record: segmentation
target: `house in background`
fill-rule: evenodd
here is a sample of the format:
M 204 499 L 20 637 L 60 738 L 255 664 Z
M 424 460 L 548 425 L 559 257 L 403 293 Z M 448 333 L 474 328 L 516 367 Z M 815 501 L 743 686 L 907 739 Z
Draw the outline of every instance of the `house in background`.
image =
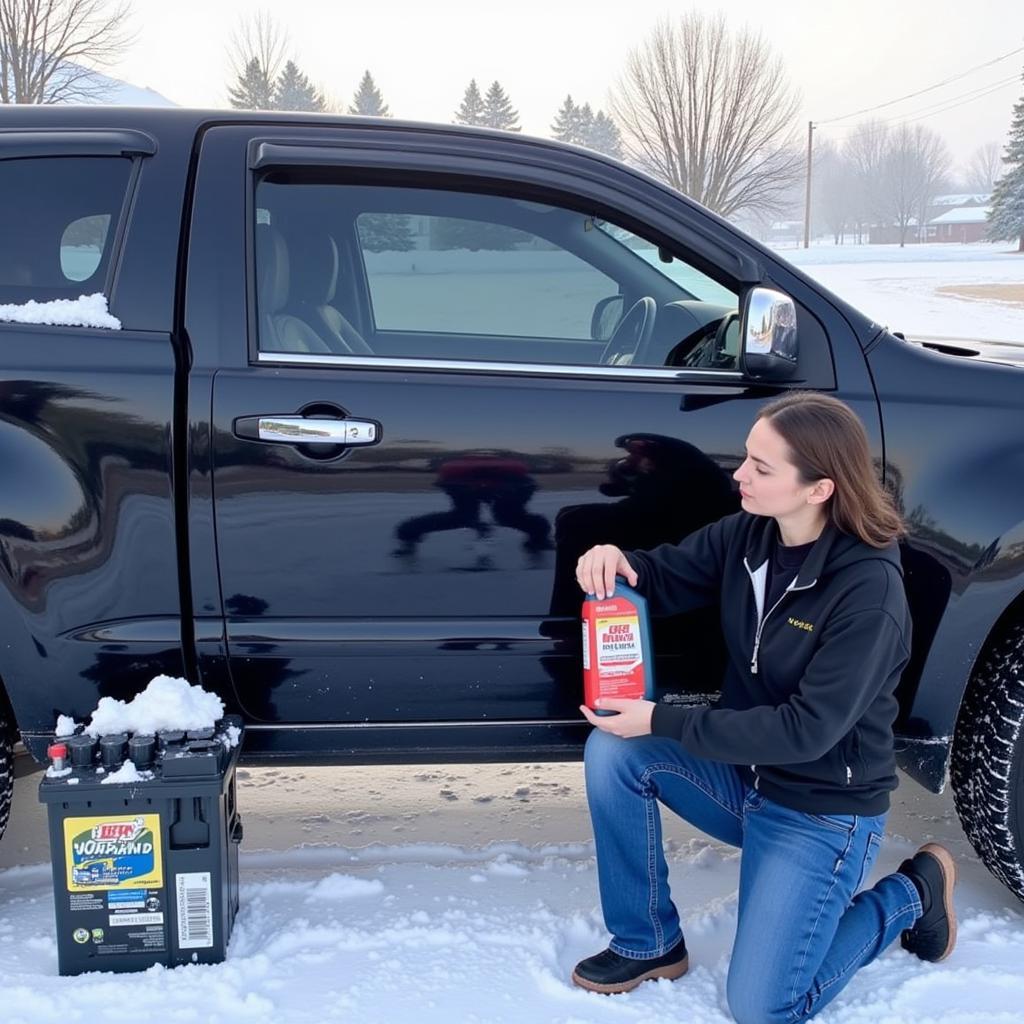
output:
M 951 209 L 933 218 L 927 223 L 928 241 L 967 243 L 985 240 L 987 236 L 990 206 L 965 206 Z
M 937 196 L 930 204 L 923 224 L 919 228 L 917 219 L 911 217 L 904 244 L 913 244 L 921 242 L 945 242 L 968 243 L 986 240 L 987 232 L 987 220 L 991 193 L 963 193 Z M 899 242 L 900 230 L 895 224 L 874 224 L 869 227 L 869 242 L 876 244 L 890 244 Z

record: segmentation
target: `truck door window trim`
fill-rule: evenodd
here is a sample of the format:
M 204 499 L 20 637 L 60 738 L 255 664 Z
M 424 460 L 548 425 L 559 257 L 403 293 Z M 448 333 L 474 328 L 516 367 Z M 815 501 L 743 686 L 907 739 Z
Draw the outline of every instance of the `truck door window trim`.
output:
M 691 368 L 650 368 L 619 366 L 582 366 L 577 364 L 533 363 L 507 363 L 496 361 L 464 361 L 427 359 L 407 359 L 285 352 L 259 352 L 255 361 L 259 364 L 320 366 L 326 368 L 419 371 L 494 373 L 503 375 L 558 376 L 611 379 L 649 379 L 682 382 L 696 378 L 708 378 L 734 380 L 747 380 L 741 371 Z
M 86 156 L 123 156 L 127 157 L 152 156 L 157 152 L 157 141 L 146 132 L 132 129 L 111 129 L 107 130 L 77 129 L 53 130 L 34 130 L 0 131 L 0 159 L 17 159 L 37 157 Z

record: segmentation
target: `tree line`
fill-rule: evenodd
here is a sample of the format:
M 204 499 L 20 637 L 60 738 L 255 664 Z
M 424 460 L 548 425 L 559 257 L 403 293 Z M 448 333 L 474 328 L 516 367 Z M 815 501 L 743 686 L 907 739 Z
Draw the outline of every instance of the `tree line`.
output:
M 362 116 L 391 117 L 390 109 L 371 72 L 366 70 L 348 106 L 329 100 L 324 91 L 315 86 L 287 53 L 286 37 L 277 24 L 261 12 L 245 21 L 232 39 L 230 54 L 234 78 L 227 90 L 231 107 L 242 109 L 347 113 Z M 551 125 L 551 134 L 556 139 L 590 148 L 620 159 L 624 156 L 621 135 L 613 119 L 601 109 L 594 111 L 589 103 L 575 104 L 570 93 L 564 100 Z M 495 79 L 483 94 L 474 77 L 466 86 L 461 101 L 450 117 L 451 123 L 520 132 L 519 114 L 501 83 Z
M 614 156 L 657 177 L 726 218 L 762 223 L 803 209 L 800 194 L 806 178 L 806 155 L 796 119 L 801 104 L 781 60 L 760 33 L 730 28 L 724 16 L 692 11 L 660 21 L 630 54 L 610 91 L 607 112 L 567 96 L 549 124 L 552 137 Z M 951 185 L 951 160 L 943 139 L 919 124 L 862 123 L 845 142 L 819 143 L 812 169 L 815 215 L 836 237 L 861 236 L 872 222 L 893 226 L 905 242 L 925 220 L 930 199 Z M 96 69 L 114 64 L 133 42 L 128 26 L 132 0 L 0 0 L 0 103 L 96 102 L 103 87 Z M 368 69 L 348 103 L 340 103 L 309 78 L 292 56 L 285 32 L 266 14 L 258 14 L 244 21 L 231 40 L 232 75 L 227 91 L 231 106 L 247 109 L 328 111 L 380 117 L 390 116 L 390 109 Z M 1024 252 L 1024 95 L 1015 106 L 1006 147 L 991 143 L 975 155 L 971 176 L 993 191 L 989 228 L 992 239 L 1018 239 Z M 449 118 L 454 123 L 520 131 L 519 116 L 505 88 L 496 80 L 483 93 L 473 78 Z

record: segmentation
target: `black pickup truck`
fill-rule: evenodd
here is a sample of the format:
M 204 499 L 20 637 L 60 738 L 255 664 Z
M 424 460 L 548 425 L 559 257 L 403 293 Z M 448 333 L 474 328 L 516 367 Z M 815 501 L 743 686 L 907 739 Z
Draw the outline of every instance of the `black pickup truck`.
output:
M 865 423 L 881 475 L 910 524 L 902 556 L 914 621 L 913 658 L 901 681 L 898 744 L 902 769 L 937 792 L 950 774 L 965 829 L 991 870 L 1024 899 L 1024 374 L 1005 347 L 972 356 L 911 343 L 886 330 L 708 211 L 634 169 L 570 146 L 483 130 L 355 118 L 157 109 L 2 107 L 0 123 L 0 829 L 9 811 L 13 741 L 42 761 L 58 713 L 84 717 L 102 696 L 130 697 L 158 673 L 184 676 L 218 694 L 246 720 L 249 761 L 356 763 L 576 759 L 588 728 L 580 717 L 580 597 L 571 571 L 580 553 L 598 541 L 639 548 L 674 540 L 740 506 L 731 475 L 759 406 L 790 388 L 826 390 L 849 403 Z M 716 611 L 656 623 L 657 672 L 663 700 L 713 699 L 724 659 Z M 108 306 L 112 321 L 89 315 L 79 295 Z

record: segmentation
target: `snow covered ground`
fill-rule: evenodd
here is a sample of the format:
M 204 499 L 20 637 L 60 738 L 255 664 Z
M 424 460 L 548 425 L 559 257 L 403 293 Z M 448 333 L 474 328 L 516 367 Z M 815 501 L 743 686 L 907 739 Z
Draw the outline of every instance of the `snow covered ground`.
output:
M 604 997 L 575 989 L 567 979 L 576 960 L 605 946 L 580 764 L 508 765 L 242 770 L 239 800 L 246 831 L 242 857 L 242 907 L 225 964 L 128 974 L 58 978 L 44 816 L 35 798 L 38 775 L 18 779 L 10 833 L 0 845 L 0 1003 L 5 1024 L 67 1024 L 82 1021 L 240 1022 L 294 1024 L 332 1020 L 387 1024 L 414 1019 L 420 1024 L 653 1024 L 664 1021 L 728 1022 L 723 987 L 735 923 L 738 852 L 711 841 L 669 814 L 665 819 L 674 895 L 682 914 L 691 956 L 691 973 L 677 982 L 648 983 L 626 996 Z M 824 1024 L 1007 1024 L 1024 1021 L 1024 908 L 981 867 L 957 826 L 949 793 L 936 797 L 903 778 L 875 876 L 893 870 L 908 852 L 933 837 L 950 845 L 960 862 L 960 942 L 945 964 L 925 965 L 896 947 L 865 969 L 819 1018 Z
M 807 249 L 778 249 L 779 255 L 797 266 L 838 295 L 884 325 L 910 336 L 952 337 L 1010 341 L 1024 344 L 1024 301 L 978 301 L 938 291 L 959 285 L 1000 284 L 1024 287 L 1024 257 L 1006 243 L 949 244 L 935 243 L 901 248 L 894 245 L 817 245 Z

